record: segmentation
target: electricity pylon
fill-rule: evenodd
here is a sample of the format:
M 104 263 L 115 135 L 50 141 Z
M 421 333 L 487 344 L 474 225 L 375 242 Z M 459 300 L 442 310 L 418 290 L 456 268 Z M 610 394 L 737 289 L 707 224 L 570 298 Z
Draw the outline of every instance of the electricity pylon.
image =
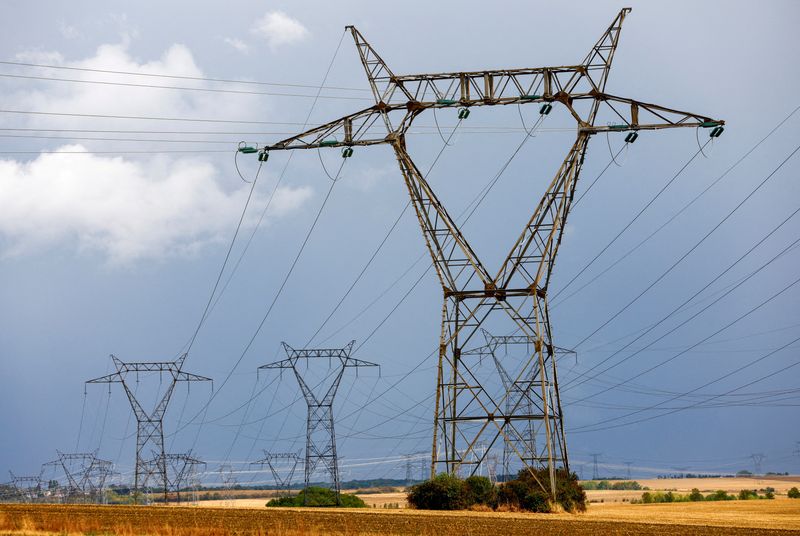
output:
M 167 489 L 175 493 L 176 502 L 180 504 L 180 493 L 182 488 L 193 488 L 196 480 L 197 469 L 201 466 L 206 467 L 207 464 L 193 456 L 191 450 L 186 453 L 166 453 L 162 455 L 164 464 L 166 468 L 166 473 Z
M 288 358 L 262 366 L 258 369 L 292 369 L 307 403 L 307 429 L 304 480 L 304 504 L 307 500 L 307 492 L 312 476 L 320 465 L 329 474 L 336 497 L 336 504 L 340 505 L 340 480 L 334 428 L 333 401 L 346 368 L 353 367 L 371 367 L 380 365 L 350 357 L 355 341 L 351 341 L 346 347 L 337 349 L 294 349 L 283 341 L 282 345 Z M 305 381 L 298 367 L 298 362 L 304 359 L 309 367 L 310 360 L 316 358 L 332 360 L 338 359 L 338 369 L 332 373 L 333 381 L 324 381 L 313 387 Z
M 88 499 L 93 500 L 102 500 L 105 484 L 113 469 L 113 463 L 97 458 L 97 452 L 85 453 L 63 453 L 57 450 L 57 459 L 43 465 L 58 468 L 63 472 L 66 482 L 64 500 Z
M 213 381 L 209 378 L 185 372 L 181 369 L 188 354 L 184 354 L 173 362 L 123 362 L 114 355 L 110 356 L 116 368 L 114 373 L 87 381 L 86 384 L 111 383 L 121 383 L 137 420 L 137 436 L 134 489 L 136 501 L 139 492 L 148 487 L 150 477 L 156 475 L 163 490 L 165 503 L 167 499 L 169 484 L 167 473 L 167 460 L 164 445 L 163 419 L 177 382 Z M 147 411 L 137 399 L 135 393 L 130 387 L 127 380 L 128 373 L 136 373 L 137 382 L 139 372 L 158 372 L 160 377 L 167 372 L 170 378 L 163 394 L 152 411 Z M 146 458 L 148 451 L 154 452 L 153 457 Z
M 497 418 L 513 418 L 519 423 L 516 427 L 520 433 L 504 442 L 502 462 L 503 474 L 511 476 L 511 460 L 519 458 L 531 465 L 536 462 L 536 436 L 540 434 L 542 422 L 539 416 L 543 410 L 543 403 L 537 395 L 536 384 L 539 375 L 535 365 L 526 377 L 516 376 L 516 372 L 510 373 L 507 369 L 511 362 L 504 366 L 498 352 L 501 346 L 508 350 L 508 346 L 524 346 L 527 351 L 525 355 L 530 355 L 530 350 L 537 342 L 528 336 L 511 335 L 501 336 L 490 334 L 487 330 L 481 329 L 486 345 L 461 352 L 462 358 L 469 355 L 491 356 L 501 381 L 504 392 L 505 404 L 504 413 Z M 554 347 L 553 351 L 555 355 L 577 354 L 574 350 Z
M 18 499 L 24 502 L 33 502 L 43 496 L 42 473 L 38 475 L 24 476 L 15 475 L 12 471 L 9 471 L 12 486 Z
M 264 458 L 252 463 L 262 465 L 266 464 L 269 468 L 273 477 L 278 493 L 283 492 L 289 495 L 297 466 L 300 462 L 300 458 L 298 454 L 294 452 L 284 453 L 271 452 L 264 450 Z
M 750 457 L 754 464 L 755 473 L 754 474 L 758 475 L 762 474 L 762 466 L 763 460 L 767 457 L 762 453 L 754 453 L 750 455 Z
M 569 468 L 548 303 L 552 272 L 590 138 L 597 133 L 626 133 L 626 143 L 635 140 L 640 130 L 697 127 L 710 127 L 712 138 L 721 135 L 723 121 L 607 93 L 605 89 L 624 19 L 631 9 L 623 8 L 579 65 L 405 75 L 396 75 L 355 27 L 349 25 L 375 100 L 373 105 L 262 148 L 258 159 L 266 162 L 270 151 L 340 147 L 344 158 L 353 155 L 353 147 L 386 144 L 392 146 L 444 293 L 431 456 L 431 476 L 440 464 L 452 475 L 463 465 L 470 465 L 473 474 L 479 465 L 470 456 L 479 440 L 512 442 L 523 435 L 517 429 L 517 416 L 502 416 L 505 398 L 488 391 L 478 375 L 461 357 L 478 330 L 486 321 L 501 322 L 536 342 L 521 378 L 537 371 L 537 388 L 542 407 L 538 418 L 542 423 L 536 454 L 522 462 L 547 493 L 555 499 L 557 467 Z M 406 136 L 414 120 L 428 110 L 460 107 L 459 117 L 465 119 L 473 107 L 537 104 L 545 115 L 557 104 L 564 107 L 577 124 L 577 137 L 539 203 L 495 275 L 488 271 L 407 151 Z M 550 487 L 539 481 L 534 470 L 542 466 L 548 470 Z M 375 126 L 384 125 L 387 133 L 375 136 Z M 615 122 L 601 125 L 603 119 Z
M 599 453 L 592 453 L 591 455 L 593 459 L 593 463 L 592 480 L 598 480 L 599 478 L 599 472 L 598 459 L 601 454 Z

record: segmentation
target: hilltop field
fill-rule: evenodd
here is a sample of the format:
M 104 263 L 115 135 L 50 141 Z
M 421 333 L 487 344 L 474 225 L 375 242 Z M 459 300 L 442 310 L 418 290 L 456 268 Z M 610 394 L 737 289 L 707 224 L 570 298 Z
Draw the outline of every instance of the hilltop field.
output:
M 371 508 L 365 509 L 309 508 L 266 508 L 264 499 L 251 498 L 228 501 L 202 501 L 192 506 L 160 506 L 14 505 L 0 505 L 0 535 L 24 536 L 110 534 L 125 536 L 167 534 L 171 536 L 274 535 L 279 536 L 364 535 L 427 535 L 431 536 L 501 534 L 505 536 L 520 536 L 533 533 L 545 535 L 645 534 L 672 535 L 769 535 L 800 534 L 800 500 L 786 498 L 785 491 L 800 482 L 800 477 L 775 479 L 740 478 L 708 479 L 640 480 L 640 484 L 654 490 L 687 492 L 696 487 L 704 491 L 775 488 L 775 500 L 754 500 L 649 504 L 633 504 L 619 497 L 620 492 L 640 497 L 642 492 L 591 491 L 588 511 L 584 514 L 545 514 L 481 512 L 442 512 L 420 511 L 405 508 L 405 493 L 401 491 L 389 493 L 359 493 Z

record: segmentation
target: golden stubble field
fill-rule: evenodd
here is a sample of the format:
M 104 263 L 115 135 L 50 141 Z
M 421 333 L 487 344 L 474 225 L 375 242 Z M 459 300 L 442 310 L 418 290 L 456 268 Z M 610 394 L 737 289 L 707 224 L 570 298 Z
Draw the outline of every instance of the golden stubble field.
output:
M 45 505 L 0 505 L 0 533 L 18 536 L 40 534 L 89 534 L 195 536 L 249 535 L 259 536 L 380 535 L 410 536 L 483 535 L 519 536 L 532 534 L 561 536 L 606 534 L 611 535 L 647 534 L 670 535 L 776 535 L 800 534 L 800 500 L 777 499 L 770 501 L 739 501 L 719 503 L 681 503 L 642 505 L 612 504 L 592 505 L 586 514 L 539 514 L 476 512 L 432 512 L 409 510 L 359 509 L 218 508 L 204 507 Z

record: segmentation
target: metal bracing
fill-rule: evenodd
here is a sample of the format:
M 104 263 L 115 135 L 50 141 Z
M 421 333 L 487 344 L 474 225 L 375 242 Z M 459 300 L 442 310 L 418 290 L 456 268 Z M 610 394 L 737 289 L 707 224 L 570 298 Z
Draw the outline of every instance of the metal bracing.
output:
M 9 471 L 12 486 L 17 500 L 28 503 L 33 502 L 42 497 L 44 492 L 43 485 L 42 472 L 38 475 L 24 476 L 16 475 L 11 471 Z
M 66 483 L 60 491 L 61 499 L 66 502 L 87 500 L 92 501 L 102 502 L 107 480 L 113 471 L 113 463 L 97 458 L 97 452 L 85 453 L 63 453 L 57 450 L 57 459 L 43 465 L 58 468 L 63 472 Z
M 307 403 L 307 430 L 304 475 L 304 489 L 308 489 L 313 475 L 319 470 L 328 474 L 339 505 L 340 479 L 334 427 L 333 402 L 344 373 L 347 368 L 370 367 L 380 365 L 350 357 L 355 341 L 351 341 L 346 347 L 335 349 L 294 349 L 283 341 L 282 345 L 288 358 L 262 366 L 258 369 L 292 369 Z M 328 376 L 332 378 L 313 387 L 305 380 L 298 367 L 300 361 L 305 360 L 307 366 L 311 366 L 310 359 L 322 359 L 333 360 L 334 368 Z M 303 500 L 307 500 L 306 493 Z
M 163 491 L 164 499 L 166 503 L 169 486 L 167 471 L 167 457 L 164 446 L 163 420 L 177 382 L 213 381 L 209 378 L 189 373 L 182 370 L 187 354 L 183 354 L 177 360 L 168 362 L 124 362 L 113 355 L 110 356 L 116 368 L 114 373 L 87 381 L 86 384 L 111 383 L 121 383 L 137 420 L 137 435 L 134 488 L 137 501 L 139 493 L 150 487 L 156 486 Z M 159 373 L 159 376 L 168 375 L 168 381 L 163 393 L 152 411 L 147 411 L 137 399 L 127 380 L 128 374 L 135 374 L 138 382 L 138 373 L 149 372 Z M 150 479 L 157 476 L 157 481 L 154 485 Z
M 376 102 L 371 106 L 278 142 L 265 145 L 261 152 L 328 147 L 346 147 L 391 144 L 443 289 L 444 298 L 437 379 L 431 465 L 432 477 L 440 466 L 453 475 L 465 464 L 474 472 L 483 460 L 472 463 L 472 452 L 480 441 L 486 441 L 491 449 L 497 440 L 513 445 L 516 441 L 512 421 L 530 419 L 522 414 L 505 415 L 507 394 L 489 393 L 479 372 L 461 358 L 463 353 L 477 346 L 478 330 L 489 321 L 495 333 L 504 322 L 503 329 L 534 341 L 530 354 L 518 373 L 520 378 L 533 378 L 530 393 L 536 392 L 540 433 L 533 456 L 515 452 L 538 481 L 534 469 L 547 468 L 550 486 L 540 480 L 543 490 L 555 497 L 557 467 L 569 470 L 557 376 L 556 355 L 548 307 L 549 283 L 589 141 L 594 134 L 675 128 L 715 127 L 711 135 L 719 135 L 724 121 L 608 93 L 606 85 L 624 20 L 631 10 L 622 9 L 579 65 L 406 75 L 395 75 L 358 30 L 349 26 Z M 576 123 L 577 137 L 495 276 L 489 273 L 410 156 L 406 147 L 406 135 L 414 120 L 428 109 L 537 104 L 544 107 L 539 113 L 547 113 L 553 105 L 563 106 Z M 387 134 L 375 135 L 374 125 L 383 123 Z M 602 125 L 595 124 L 600 116 L 612 120 Z
M 299 454 L 294 452 L 272 452 L 264 450 L 264 458 L 251 463 L 264 466 L 266 464 L 269 468 L 275 483 L 278 493 L 284 492 L 288 495 L 291 489 L 295 472 L 297 467 L 301 461 Z
M 192 488 L 196 483 L 197 469 L 201 466 L 205 468 L 207 464 L 193 456 L 191 450 L 186 453 L 166 453 L 159 456 L 163 459 L 158 461 L 166 467 L 166 474 L 167 490 L 171 492 L 175 493 L 176 502 L 181 503 L 180 493 L 182 489 Z

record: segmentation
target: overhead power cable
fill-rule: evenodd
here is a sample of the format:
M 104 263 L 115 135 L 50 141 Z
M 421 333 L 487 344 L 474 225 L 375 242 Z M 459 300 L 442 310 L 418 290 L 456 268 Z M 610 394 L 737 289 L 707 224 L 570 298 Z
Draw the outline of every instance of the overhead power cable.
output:
M 347 91 L 370 92 L 368 88 L 358 88 L 335 86 L 323 86 L 309 84 L 287 83 L 270 82 L 232 79 L 165 74 L 91 68 L 53 65 L 13 61 L 0 61 L 0 65 L 6 65 L 30 67 L 53 69 L 73 71 L 136 76 L 169 79 L 190 80 L 197 81 L 223 83 L 229 83 L 247 85 L 303 88 L 314 89 L 326 89 Z
M 574 348 L 579 347 L 609 324 L 625 311 L 658 283 L 703 243 L 753 196 L 800 150 L 799 144 L 785 159 L 738 204 L 721 220 L 675 262 L 653 281 L 643 290 L 602 324 L 576 344 Z
M 255 95 L 279 97 L 308 98 L 312 99 L 317 98 L 312 94 L 286 93 L 263 91 L 226 89 L 218 88 L 207 88 L 183 86 L 169 86 L 165 85 L 104 81 L 26 75 L 19 75 L 4 73 L 0 73 L 0 77 L 4 78 L 34 80 L 52 82 L 78 83 L 83 84 L 137 88 L 150 89 L 156 89 L 218 93 L 234 94 Z M 322 95 L 318 98 L 337 100 L 348 100 L 365 101 L 370 100 L 366 97 L 355 97 L 335 95 Z

